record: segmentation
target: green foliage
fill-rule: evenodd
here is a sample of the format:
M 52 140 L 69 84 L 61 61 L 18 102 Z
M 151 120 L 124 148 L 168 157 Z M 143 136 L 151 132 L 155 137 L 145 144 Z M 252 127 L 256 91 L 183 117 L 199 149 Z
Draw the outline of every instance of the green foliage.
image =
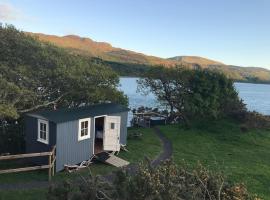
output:
M 257 129 L 266 129 L 270 130 L 270 116 L 265 116 L 261 114 L 254 111 L 255 112 L 247 112 L 243 115 L 241 119 L 243 123 L 241 127 L 241 129 L 243 132 L 247 132 L 248 130 Z
M 192 118 L 199 118 L 203 117 L 212 118 L 216 118 L 231 114 L 233 112 L 237 109 L 241 110 L 245 110 L 245 106 L 239 98 L 231 80 L 227 79 L 224 75 L 214 71 L 204 70 L 200 69 L 194 70 L 190 70 L 181 65 L 175 68 L 163 68 L 165 67 L 153 68 L 146 73 L 145 78 L 139 79 L 139 90 L 145 93 L 152 92 L 162 104 L 170 107 L 171 115 L 177 110 L 177 114 L 186 120 Z
M 113 199 L 113 198 L 116 194 L 116 193 L 113 187 L 108 183 L 110 182 L 102 181 L 99 176 L 93 176 L 90 174 L 86 177 L 81 177 L 81 180 L 78 180 L 78 182 L 64 181 L 63 183 L 50 186 L 47 197 L 47 200 L 89 200 L 98 200 L 102 199 L 106 200 Z
M 67 107 L 78 106 L 82 104 L 90 104 L 97 103 L 101 101 L 107 101 L 118 102 L 123 104 L 127 104 L 127 99 L 123 94 L 117 90 L 119 79 L 117 75 L 111 69 L 91 60 L 86 57 L 71 55 L 64 50 L 49 44 L 39 42 L 38 40 L 17 30 L 11 26 L 1 26 L 0 29 L 0 84 L 0 118 L 17 118 L 22 113 L 40 108 L 51 107 L 56 104 L 59 107 Z
M 170 199 L 172 200 L 183 199 L 198 200 L 196 199 L 215 200 L 240 199 L 243 200 L 255 199 L 248 193 L 246 188 L 244 185 L 234 184 L 227 182 L 221 173 L 213 173 L 201 165 L 199 165 L 193 170 L 189 170 L 185 165 L 181 166 L 177 166 L 171 161 L 167 161 L 155 169 L 151 165 L 149 162 L 140 164 L 136 173 L 132 175 L 123 170 L 116 173 L 114 181 L 112 184 L 99 177 L 92 176 L 91 174 L 87 177 L 82 177 L 81 181 L 72 182 L 52 186 L 49 190 L 47 200 L 64 200 L 91 199 L 95 200 L 102 199 L 107 200 L 111 199 L 118 200 L 165 200 Z
M 141 164 L 139 167 L 138 173 L 131 178 L 131 181 L 128 175 L 126 181 L 121 178 L 122 182 L 120 181 L 116 182 L 115 185 L 122 184 L 122 191 L 125 186 L 128 194 L 122 196 L 128 196 L 124 199 L 132 199 L 136 200 L 149 199 L 195 199 L 193 200 L 202 199 L 210 199 L 214 200 L 219 199 L 241 199 L 246 200 L 251 198 L 244 185 L 232 184 L 227 182 L 221 173 L 215 173 L 207 169 L 200 164 L 199 164 L 191 171 L 185 164 L 178 166 L 171 161 L 167 161 L 157 168 L 153 168 L 150 164 Z M 238 191 L 233 190 L 235 187 L 242 188 Z
M 24 142 L 24 138 L 25 136 L 23 130 L 24 129 L 23 126 L 22 118 L 20 118 L 16 121 L 12 120 L 8 121 L 0 121 L 0 154 L 3 153 L 9 153 L 14 154 L 19 153 L 23 153 L 25 148 Z
M 19 117 L 19 115 L 15 106 L 17 99 L 19 102 L 19 100 L 22 95 L 23 90 L 19 90 L 21 89 L 15 84 L 6 80 L 2 75 L 1 73 L 0 76 L 0 119 L 4 119 L 6 117 L 15 119 Z M 3 68 L 0 64 L 0 69 L 3 69 L 4 67 Z
M 37 200 L 37 199 L 41 200 L 46 199 L 46 195 L 47 191 L 44 189 L 35 189 L 31 190 L 4 190 L 0 191 L 0 200 L 22 200 L 20 199 L 29 200 Z
M 142 76 L 153 66 L 144 64 L 128 63 L 117 62 L 109 61 L 104 60 L 95 58 L 95 60 L 97 60 L 101 63 L 111 68 L 121 76 L 137 77 L 141 77 Z
M 195 71 L 191 71 L 188 80 L 188 88 L 189 92 L 185 99 L 185 105 L 187 109 L 187 114 L 191 113 L 191 115 L 201 117 L 205 117 L 209 116 L 215 118 L 222 117 L 226 115 L 231 115 L 232 112 L 236 113 L 236 110 L 245 111 L 245 106 L 239 98 L 232 81 L 228 79 L 222 74 L 218 72 L 206 70 L 197 70 Z

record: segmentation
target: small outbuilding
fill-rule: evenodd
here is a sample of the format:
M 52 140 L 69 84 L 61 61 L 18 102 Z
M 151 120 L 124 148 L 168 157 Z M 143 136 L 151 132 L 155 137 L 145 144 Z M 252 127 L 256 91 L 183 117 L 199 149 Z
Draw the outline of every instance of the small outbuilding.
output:
M 118 104 L 108 103 L 106 104 L 100 104 L 75 108 L 44 111 L 40 111 L 32 113 L 28 113 L 25 118 L 26 148 L 27 153 L 50 151 L 53 146 L 56 145 L 56 171 L 64 170 L 64 165 L 72 165 L 77 164 L 92 157 L 94 155 L 104 151 L 120 151 L 120 145 L 126 145 L 127 135 L 127 130 L 128 108 Z

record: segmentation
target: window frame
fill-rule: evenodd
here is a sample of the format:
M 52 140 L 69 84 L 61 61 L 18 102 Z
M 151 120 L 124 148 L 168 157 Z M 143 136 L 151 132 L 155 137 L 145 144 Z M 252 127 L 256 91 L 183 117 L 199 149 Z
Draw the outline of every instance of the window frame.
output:
M 38 128 L 37 141 L 45 144 L 49 144 L 49 122 L 47 120 L 39 119 L 38 120 Z M 45 131 L 46 135 L 46 140 L 40 137 L 40 130 L 41 132 L 40 126 L 41 124 L 45 124 L 46 126 L 46 133 Z
M 79 119 L 78 122 L 78 141 L 82 141 L 83 140 L 88 139 L 90 138 L 91 122 L 91 118 L 82 118 L 84 119 Z M 81 136 L 81 127 L 82 129 L 81 124 L 82 122 L 86 122 L 86 121 L 88 122 L 88 126 L 87 135 Z

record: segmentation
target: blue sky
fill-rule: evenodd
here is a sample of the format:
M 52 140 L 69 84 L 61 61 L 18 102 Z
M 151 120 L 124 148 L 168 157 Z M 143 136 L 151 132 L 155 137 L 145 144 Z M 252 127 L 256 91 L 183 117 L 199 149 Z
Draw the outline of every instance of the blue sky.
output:
M 114 46 L 141 52 L 150 55 L 159 56 L 165 58 L 180 55 L 192 55 L 205 57 L 229 64 L 244 66 L 253 66 L 264 67 L 270 69 L 270 0 L 264 0 L 146 0 L 70 0 L 66 1 L 62 0 L 0 0 L 0 21 L 6 23 L 14 24 L 17 28 L 27 31 L 59 35 L 75 34 L 86 37 L 89 37 L 97 41 L 105 41 L 110 43 Z

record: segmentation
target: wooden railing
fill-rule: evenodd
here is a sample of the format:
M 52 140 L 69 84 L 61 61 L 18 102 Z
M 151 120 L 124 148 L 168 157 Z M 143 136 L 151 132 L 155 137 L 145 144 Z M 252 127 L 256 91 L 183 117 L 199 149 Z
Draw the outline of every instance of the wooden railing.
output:
M 48 165 L 34 166 L 29 167 L 17 168 L 10 169 L 0 170 L 0 174 L 13 173 L 38 170 L 44 169 L 48 169 L 48 180 L 50 181 L 52 176 L 54 176 L 55 172 L 56 151 L 56 147 L 54 145 L 51 152 L 32 153 L 26 154 L 9 155 L 5 156 L 0 156 L 0 161 L 7 160 L 13 160 L 17 159 L 26 158 L 41 157 L 48 156 Z

